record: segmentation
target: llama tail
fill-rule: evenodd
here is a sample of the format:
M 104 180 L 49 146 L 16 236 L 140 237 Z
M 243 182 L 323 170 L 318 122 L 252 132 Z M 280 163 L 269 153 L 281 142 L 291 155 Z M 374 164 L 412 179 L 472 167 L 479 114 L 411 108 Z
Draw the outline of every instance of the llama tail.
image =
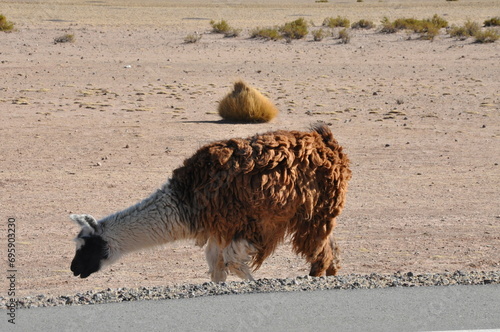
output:
M 322 123 L 318 123 L 320 124 L 315 124 L 311 126 L 311 130 L 317 132 L 322 137 L 325 144 L 335 150 L 339 147 L 338 142 L 337 142 L 328 126 Z

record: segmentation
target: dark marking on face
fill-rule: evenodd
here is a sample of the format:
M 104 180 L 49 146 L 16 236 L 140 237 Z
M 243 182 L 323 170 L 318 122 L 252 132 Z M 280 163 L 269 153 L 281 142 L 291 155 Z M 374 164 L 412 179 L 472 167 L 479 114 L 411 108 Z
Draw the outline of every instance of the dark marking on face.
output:
M 84 241 L 80 248 L 77 249 L 75 256 L 71 264 L 71 270 L 75 276 L 79 276 L 82 278 L 86 278 L 91 274 L 100 270 L 102 260 L 108 258 L 108 249 L 107 242 L 103 240 L 100 236 L 91 235 L 89 236 L 79 237 L 77 241 Z

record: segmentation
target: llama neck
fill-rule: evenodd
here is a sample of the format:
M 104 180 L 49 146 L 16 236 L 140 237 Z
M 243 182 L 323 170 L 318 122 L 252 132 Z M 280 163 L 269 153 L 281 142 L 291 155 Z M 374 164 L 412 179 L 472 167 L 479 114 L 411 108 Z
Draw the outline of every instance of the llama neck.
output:
M 174 241 L 180 239 L 192 238 L 193 234 L 185 218 L 181 214 L 182 208 L 172 193 L 167 183 L 160 189 L 155 192 L 149 197 L 133 206 L 109 216 L 105 218 L 101 221 L 103 231 L 102 234 L 103 239 L 107 241 L 110 249 L 110 256 L 119 256 L 126 253 L 137 250 Z

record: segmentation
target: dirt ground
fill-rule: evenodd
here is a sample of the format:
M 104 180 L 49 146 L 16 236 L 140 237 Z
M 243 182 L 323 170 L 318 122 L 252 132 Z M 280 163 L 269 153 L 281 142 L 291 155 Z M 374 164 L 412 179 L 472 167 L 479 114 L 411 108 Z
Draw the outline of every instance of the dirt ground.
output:
M 15 218 L 17 286 L 16 296 L 43 294 L 68 294 L 86 290 L 205 282 L 209 280 L 203 250 L 188 242 L 178 242 L 147 251 L 130 254 L 111 267 L 84 280 L 72 276 L 69 267 L 75 248 L 72 240 L 79 230 L 69 219 L 69 213 L 90 213 L 98 219 L 136 203 L 157 189 L 183 161 L 202 145 L 213 140 L 247 136 L 275 129 L 306 129 L 318 120 L 327 123 L 352 160 L 353 177 L 349 189 L 347 205 L 336 229 L 343 254 L 342 273 L 438 272 L 460 270 L 500 270 L 500 42 L 484 44 L 454 40 L 444 33 L 431 43 L 404 32 L 386 35 L 373 30 L 351 32 L 351 42 L 345 45 L 330 37 L 315 43 L 310 35 L 305 40 L 268 42 L 248 38 L 248 30 L 257 26 L 273 26 L 303 17 L 319 26 L 326 17 L 344 15 L 354 21 L 365 17 L 378 23 L 383 16 L 426 18 L 438 13 L 451 23 L 462 24 L 467 18 L 480 22 L 500 14 L 496 0 L 464 1 L 331 1 L 319 4 L 312 1 L 251 1 L 177 1 L 74 0 L 69 6 L 57 1 L 0 1 L 0 12 L 16 23 L 16 32 L 0 34 L 0 203 L 1 207 L 0 240 L 2 271 L 7 271 L 7 218 Z M 281 109 L 278 118 L 267 124 L 232 124 L 221 122 L 216 112 L 217 103 L 240 78 L 266 94 Z M 309 268 L 285 244 L 255 273 L 255 278 L 290 277 L 307 274 Z M 239 37 L 229 39 L 210 32 L 209 19 L 224 19 L 242 31 Z M 54 44 L 53 39 L 67 33 L 74 34 L 74 43 Z M 184 38 L 195 31 L 203 37 L 198 43 L 184 44 Z M 0 296 L 7 295 L 8 283 L 3 277 Z

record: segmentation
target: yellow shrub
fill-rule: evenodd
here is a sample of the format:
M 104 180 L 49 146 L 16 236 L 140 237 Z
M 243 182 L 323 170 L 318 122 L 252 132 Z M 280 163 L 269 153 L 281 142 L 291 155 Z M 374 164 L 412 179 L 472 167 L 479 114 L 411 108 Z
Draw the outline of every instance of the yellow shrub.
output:
M 276 117 L 279 111 L 278 110 L 271 101 L 254 88 L 241 81 L 239 81 L 234 84 L 234 89 L 220 101 L 218 109 L 219 115 L 226 120 L 238 122 L 267 122 Z

